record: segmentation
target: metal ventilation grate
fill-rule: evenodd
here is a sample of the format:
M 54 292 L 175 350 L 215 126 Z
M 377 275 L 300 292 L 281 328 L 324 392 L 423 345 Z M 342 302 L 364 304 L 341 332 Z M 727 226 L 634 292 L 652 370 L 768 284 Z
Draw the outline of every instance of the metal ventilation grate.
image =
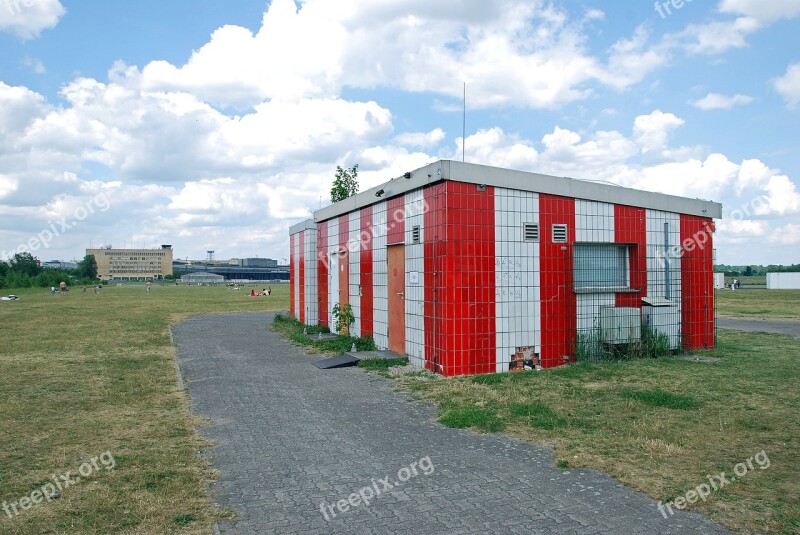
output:
M 536 223 L 523 223 L 523 241 L 528 242 L 539 242 L 539 225 Z
M 416 225 L 412 227 L 412 243 L 420 243 L 421 236 L 420 225 Z
M 568 240 L 568 229 L 566 224 L 552 224 L 552 239 L 553 243 L 566 243 Z

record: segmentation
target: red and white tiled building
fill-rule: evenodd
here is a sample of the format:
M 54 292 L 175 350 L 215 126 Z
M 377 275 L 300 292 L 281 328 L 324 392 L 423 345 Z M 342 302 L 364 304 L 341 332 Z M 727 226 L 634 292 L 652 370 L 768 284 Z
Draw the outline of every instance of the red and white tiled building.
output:
M 350 334 L 373 337 L 377 346 L 408 354 L 411 363 L 448 376 L 509 371 L 520 359 L 550 368 L 591 354 L 594 347 L 636 343 L 656 332 L 670 348 L 704 349 L 714 345 L 713 220 L 721 217 L 721 204 L 624 188 L 614 185 L 441 160 L 320 210 L 313 217 L 290 228 L 291 313 L 304 324 L 333 326 L 332 307 L 349 303 L 356 318 Z

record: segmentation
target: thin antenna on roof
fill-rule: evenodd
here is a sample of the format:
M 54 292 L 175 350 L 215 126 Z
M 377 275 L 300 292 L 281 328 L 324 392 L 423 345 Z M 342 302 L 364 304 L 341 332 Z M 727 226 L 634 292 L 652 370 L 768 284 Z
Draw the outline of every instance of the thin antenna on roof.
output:
M 465 147 L 466 137 L 465 133 L 466 127 L 466 82 L 463 82 L 463 106 L 462 129 L 462 164 L 465 160 Z

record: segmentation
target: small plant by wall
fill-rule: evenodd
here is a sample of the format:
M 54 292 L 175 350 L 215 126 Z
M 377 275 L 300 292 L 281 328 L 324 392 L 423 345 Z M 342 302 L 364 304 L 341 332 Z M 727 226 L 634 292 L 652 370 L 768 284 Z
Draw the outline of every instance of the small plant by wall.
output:
M 355 317 L 353 313 L 351 305 L 348 303 L 341 305 L 338 303 L 333 306 L 332 313 L 336 332 L 340 334 L 345 334 L 349 333 L 350 326 L 355 322 Z

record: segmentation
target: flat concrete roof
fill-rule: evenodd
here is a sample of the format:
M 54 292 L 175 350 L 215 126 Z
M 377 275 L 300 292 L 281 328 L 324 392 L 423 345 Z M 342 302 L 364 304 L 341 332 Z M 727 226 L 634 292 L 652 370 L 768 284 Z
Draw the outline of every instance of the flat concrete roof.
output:
M 316 226 L 314 220 L 315 219 L 308 219 L 293 225 L 289 229 L 289 234 L 292 235 L 301 232 L 305 230 L 316 230 Z
M 440 160 L 410 172 L 400 177 L 393 178 L 382 185 L 374 187 L 341 201 L 314 211 L 314 221 L 321 222 L 423 187 L 430 184 L 447 180 L 486 185 L 490 186 L 631 206 L 718 219 L 722 216 L 722 205 L 716 202 L 651 192 L 603 183 L 564 177 L 558 177 L 534 173 L 449 160 Z M 294 228 L 307 222 L 302 222 L 290 228 L 290 233 L 298 232 Z M 376 193 L 383 189 L 382 195 L 377 198 Z

